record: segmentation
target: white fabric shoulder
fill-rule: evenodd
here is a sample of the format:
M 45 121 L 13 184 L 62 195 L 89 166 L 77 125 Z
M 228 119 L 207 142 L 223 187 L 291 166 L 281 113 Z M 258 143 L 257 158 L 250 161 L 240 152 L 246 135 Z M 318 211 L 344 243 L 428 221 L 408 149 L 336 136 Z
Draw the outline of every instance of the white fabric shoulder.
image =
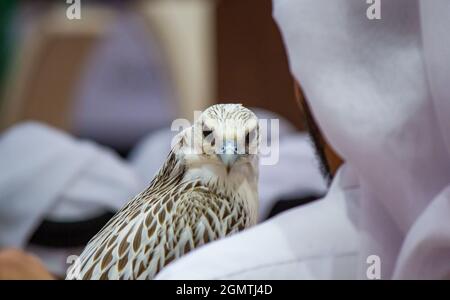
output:
M 158 275 L 156 279 L 309 279 L 351 279 L 356 277 L 356 263 L 358 255 L 357 234 L 346 210 L 352 209 L 346 204 L 347 194 L 339 185 L 343 182 L 338 174 L 328 195 L 323 199 L 308 205 L 290 210 L 251 229 L 225 239 L 207 245 L 171 264 Z

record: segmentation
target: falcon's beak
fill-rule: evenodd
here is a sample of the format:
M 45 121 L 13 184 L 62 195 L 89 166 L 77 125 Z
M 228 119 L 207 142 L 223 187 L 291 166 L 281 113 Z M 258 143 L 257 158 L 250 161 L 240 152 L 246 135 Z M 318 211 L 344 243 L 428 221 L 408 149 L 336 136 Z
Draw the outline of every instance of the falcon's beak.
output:
M 227 173 L 228 175 L 234 163 L 238 160 L 239 156 L 237 152 L 237 148 L 236 143 L 232 142 L 226 142 L 221 152 L 221 153 L 217 155 L 226 167 Z

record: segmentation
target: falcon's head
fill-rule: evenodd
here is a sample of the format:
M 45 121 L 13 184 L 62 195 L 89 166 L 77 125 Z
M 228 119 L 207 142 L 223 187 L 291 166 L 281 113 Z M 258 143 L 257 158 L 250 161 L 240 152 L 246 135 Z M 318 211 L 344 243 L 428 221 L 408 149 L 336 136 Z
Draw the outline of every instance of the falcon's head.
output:
M 205 110 L 191 128 L 182 133 L 182 138 L 179 143 L 180 147 L 178 153 L 182 155 L 182 158 L 187 169 L 193 173 L 203 172 L 203 175 L 209 174 L 212 179 L 219 179 L 238 182 L 240 180 L 256 181 L 258 174 L 258 156 L 259 134 L 258 119 L 254 113 L 240 104 L 218 104 L 212 106 Z

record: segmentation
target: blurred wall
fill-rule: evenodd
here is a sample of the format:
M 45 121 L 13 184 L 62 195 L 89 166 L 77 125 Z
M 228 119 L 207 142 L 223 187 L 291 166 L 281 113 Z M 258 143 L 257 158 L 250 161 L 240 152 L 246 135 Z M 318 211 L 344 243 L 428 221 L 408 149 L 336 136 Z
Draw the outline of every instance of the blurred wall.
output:
M 300 119 L 300 111 L 295 101 L 293 80 L 290 74 L 285 49 L 279 31 L 272 17 L 271 0 L 223 0 L 218 2 L 216 14 L 217 37 L 217 64 L 218 94 L 217 101 L 236 101 L 248 106 L 255 106 L 271 110 L 280 114 L 295 124 L 299 128 L 303 128 Z
M 215 18 L 216 0 L 154 0 L 144 2 L 144 12 L 148 17 L 150 26 L 159 38 L 165 50 L 170 62 L 173 78 L 177 87 L 177 94 L 180 101 L 181 116 L 189 119 L 193 119 L 193 111 L 203 109 L 214 103 L 217 95 L 216 78 L 216 64 L 215 37 L 216 33 Z
M 289 72 L 285 51 L 279 32 L 273 20 L 270 0 L 165 0 L 139 1 L 119 2 L 146 17 L 149 32 L 158 40 L 168 64 L 170 78 L 173 83 L 173 90 L 177 116 L 191 119 L 194 111 L 218 102 L 240 102 L 247 106 L 264 108 L 277 112 L 291 121 L 300 129 L 300 112 L 294 100 L 293 82 Z M 18 51 L 14 55 L 5 93 L 0 126 L 5 127 L 25 119 L 37 119 L 71 132 L 74 116 L 73 109 L 80 75 L 94 44 L 100 40 L 117 17 L 116 1 L 95 1 L 83 4 L 82 21 L 68 21 L 65 16 L 66 5 L 58 1 L 25 1 L 29 17 L 21 19 L 30 23 L 22 26 L 30 30 L 22 36 Z M 127 103 L 123 109 L 127 110 Z
M 65 12 L 66 7 L 62 5 L 48 6 L 46 2 L 24 2 L 16 17 L 17 28 L 15 28 L 15 34 L 19 36 L 16 50 L 11 60 L 10 74 L 6 80 L 1 113 L 0 127 L 6 127 L 18 122 L 31 119 L 38 120 L 59 128 L 67 130 L 71 129 L 73 98 L 85 60 L 95 42 L 99 40 L 113 17 L 113 12 L 106 7 L 91 7 L 83 12 L 83 22 L 75 22 L 67 20 Z
M 111 9 L 116 6 L 117 1 L 94 1 L 87 3 L 82 2 L 82 20 L 71 21 L 66 19 L 65 10 L 68 6 L 58 1 L 26 1 L 25 9 L 28 15 L 26 27 L 30 29 L 22 38 L 14 59 L 14 67 L 8 79 L 0 126 L 4 128 L 22 120 L 36 119 L 70 131 L 73 113 L 70 109 L 73 105 L 73 95 L 76 91 L 79 77 L 90 51 L 95 43 L 103 37 L 106 27 L 113 23 L 115 12 Z M 215 0 L 153 0 L 151 1 L 131 1 L 121 3 L 147 18 L 147 28 L 161 45 L 167 62 L 173 84 L 178 117 L 193 118 L 193 110 L 201 110 L 213 103 L 216 95 L 215 19 Z

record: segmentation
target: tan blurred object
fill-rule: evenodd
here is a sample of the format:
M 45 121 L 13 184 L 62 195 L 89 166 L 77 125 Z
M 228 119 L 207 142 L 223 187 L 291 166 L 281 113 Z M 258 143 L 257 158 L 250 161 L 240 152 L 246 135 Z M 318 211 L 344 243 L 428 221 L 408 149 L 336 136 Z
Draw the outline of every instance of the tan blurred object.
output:
M 55 279 L 46 269 L 43 265 L 39 260 L 39 259 L 20 250 L 12 249 L 6 249 L 0 251 L 0 280 L 50 280 Z
M 112 18 L 113 14 L 109 9 L 97 7 L 91 7 L 83 13 L 83 20 L 67 20 L 64 6 L 56 5 L 43 13 L 36 15 L 30 28 L 21 42 L 20 50 L 13 69 L 13 73 L 8 81 L 4 97 L 0 127 L 4 128 L 24 119 L 32 119 L 42 121 L 59 128 L 70 130 L 71 116 L 70 112 L 72 97 L 85 59 L 94 42 L 99 38 Z
M 176 92 L 182 117 L 192 119 L 194 110 L 204 109 L 214 102 L 216 94 L 215 38 L 215 13 L 216 1 L 210 0 L 156 0 L 142 2 L 143 7 L 142 11 L 148 18 L 152 30 L 161 43 L 169 61 L 172 76 L 177 90 Z

